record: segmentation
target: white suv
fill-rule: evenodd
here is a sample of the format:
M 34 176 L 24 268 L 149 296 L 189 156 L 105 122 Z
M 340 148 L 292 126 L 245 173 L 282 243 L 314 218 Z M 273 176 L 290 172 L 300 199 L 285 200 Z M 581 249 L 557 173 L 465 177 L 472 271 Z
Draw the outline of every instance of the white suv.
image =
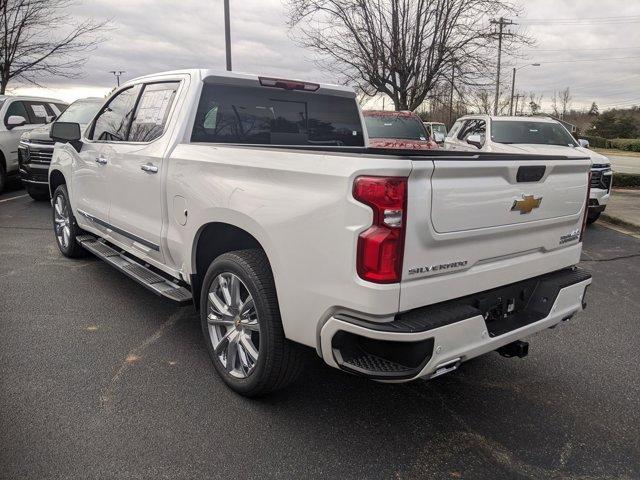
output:
M 592 160 L 588 223 L 594 223 L 605 208 L 610 196 L 612 181 L 612 171 L 610 162 L 607 157 L 588 149 L 588 142 L 576 140 L 561 123 L 552 118 L 543 116 L 538 117 L 512 116 L 495 117 L 481 114 L 464 116 L 457 120 L 445 139 L 444 148 L 449 150 L 466 151 L 477 151 L 497 153 L 521 153 L 545 155 L 564 155 L 570 157 L 588 157 Z
M 0 193 L 4 188 L 7 176 L 18 173 L 18 146 L 21 136 L 24 132 L 37 127 L 42 124 L 49 123 L 66 109 L 67 104 L 58 100 L 38 97 L 18 96 L 0 96 L 0 117 L 2 121 L 0 125 Z

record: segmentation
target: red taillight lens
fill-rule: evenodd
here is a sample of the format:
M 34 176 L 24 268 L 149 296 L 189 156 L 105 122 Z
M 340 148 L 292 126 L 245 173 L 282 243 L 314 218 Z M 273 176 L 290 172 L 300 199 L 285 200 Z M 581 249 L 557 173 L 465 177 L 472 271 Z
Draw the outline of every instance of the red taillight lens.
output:
M 357 177 L 354 183 L 353 195 L 355 199 L 371 207 L 373 211 L 373 221 L 372 226 L 360 234 L 358 241 L 357 256 L 357 272 L 362 279 L 377 283 L 392 283 L 399 282 L 401 278 L 402 263 L 405 233 L 406 213 L 407 179 L 403 177 Z
M 585 204 L 585 209 L 582 224 L 579 240 L 579 242 L 582 242 L 583 236 L 586 228 L 589 206 L 590 193 L 591 185 L 592 173 L 593 172 L 589 171 L 588 179 L 587 192 Z

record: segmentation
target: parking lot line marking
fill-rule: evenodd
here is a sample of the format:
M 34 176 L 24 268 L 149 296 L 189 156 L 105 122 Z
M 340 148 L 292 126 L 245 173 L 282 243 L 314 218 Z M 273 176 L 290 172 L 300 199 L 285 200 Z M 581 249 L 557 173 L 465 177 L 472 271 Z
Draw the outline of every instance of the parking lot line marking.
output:
M 22 195 L 16 196 L 1 200 L 0 199 L 0 203 L 2 203 L 17 199 L 25 197 L 29 196 L 27 195 L 29 194 L 24 194 Z

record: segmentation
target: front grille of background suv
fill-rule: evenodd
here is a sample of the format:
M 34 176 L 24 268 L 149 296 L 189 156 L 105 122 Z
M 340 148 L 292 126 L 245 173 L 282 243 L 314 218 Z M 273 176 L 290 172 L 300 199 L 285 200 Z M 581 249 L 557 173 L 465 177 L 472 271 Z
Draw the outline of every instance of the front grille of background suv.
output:
M 21 162 L 44 164 L 49 164 L 52 158 L 54 141 L 49 140 L 32 140 L 28 142 L 20 142 L 18 151 L 19 157 Z

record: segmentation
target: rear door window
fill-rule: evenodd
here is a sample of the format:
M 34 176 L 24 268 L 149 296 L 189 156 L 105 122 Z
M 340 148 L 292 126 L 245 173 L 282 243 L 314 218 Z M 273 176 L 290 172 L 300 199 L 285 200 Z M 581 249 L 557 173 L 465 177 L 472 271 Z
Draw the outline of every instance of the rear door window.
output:
M 191 142 L 289 145 L 363 146 L 364 142 L 361 121 L 355 100 L 351 98 L 298 91 L 289 91 L 265 87 L 245 87 L 204 84 L 191 138 Z
M 180 82 L 168 82 L 164 83 L 157 83 L 145 85 L 143 92 L 138 103 L 129 134 L 128 141 L 139 142 L 149 142 L 161 136 L 164 131 L 166 123 L 179 83 Z
M 50 110 L 48 106 L 45 102 L 29 101 L 25 102 L 27 106 L 27 110 L 31 124 L 43 124 L 47 123 L 47 119 L 53 116 L 53 111 Z

